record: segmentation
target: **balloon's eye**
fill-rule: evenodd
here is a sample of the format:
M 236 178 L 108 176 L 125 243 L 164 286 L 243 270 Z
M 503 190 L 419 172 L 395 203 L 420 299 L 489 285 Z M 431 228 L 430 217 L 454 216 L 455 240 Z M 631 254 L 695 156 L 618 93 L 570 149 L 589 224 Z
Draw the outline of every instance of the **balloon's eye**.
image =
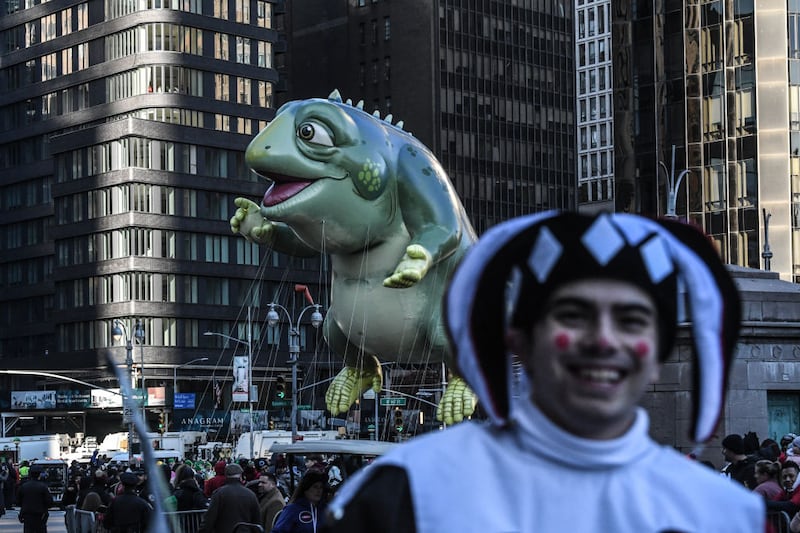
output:
M 333 142 L 327 130 L 319 124 L 316 124 L 312 122 L 305 122 L 298 127 L 297 132 L 298 137 L 303 140 L 310 143 L 333 147 Z

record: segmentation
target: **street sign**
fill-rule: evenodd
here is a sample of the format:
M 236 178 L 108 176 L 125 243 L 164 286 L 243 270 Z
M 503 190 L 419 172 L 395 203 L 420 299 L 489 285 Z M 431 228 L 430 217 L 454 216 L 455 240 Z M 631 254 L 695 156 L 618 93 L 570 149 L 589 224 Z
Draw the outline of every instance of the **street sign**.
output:
M 380 406 L 406 406 L 406 398 L 402 397 L 384 397 L 380 399 Z
M 123 406 L 123 424 L 126 425 L 132 423 L 133 419 L 133 408 L 129 406 L 125 406 L 124 408 Z
M 195 409 L 195 393 L 174 393 L 173 404 L 173 409 Z
M 289 400 L 272 400 L 271 402 L 271 406 L 274 407 L 286 407 L 291 406 L 291 401 Z
M 297 407 L 298 410 L 309 410 L 311 409 L 311 405 L 309 404 L 299 404 Z

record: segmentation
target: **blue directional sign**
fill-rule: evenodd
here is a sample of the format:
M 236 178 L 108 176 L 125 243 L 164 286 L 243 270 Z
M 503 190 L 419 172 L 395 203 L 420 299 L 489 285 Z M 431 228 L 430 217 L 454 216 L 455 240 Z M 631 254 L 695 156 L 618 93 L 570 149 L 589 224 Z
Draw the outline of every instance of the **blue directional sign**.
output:
M 174 393 L 174 400 L 173 409 L 195 409 L 195 393 Z

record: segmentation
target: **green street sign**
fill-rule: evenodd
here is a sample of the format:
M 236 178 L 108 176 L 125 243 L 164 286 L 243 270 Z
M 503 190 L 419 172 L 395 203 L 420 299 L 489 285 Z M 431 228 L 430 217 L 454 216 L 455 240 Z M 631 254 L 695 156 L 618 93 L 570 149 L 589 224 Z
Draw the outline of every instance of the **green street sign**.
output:
M 391 397 L 387 398 L 380 398 L 380 406 L 406 406 L 406 398 L 402 397 Z
M 274 407 L 286 407 L 291 406 L 291 401 L 289 400 L 272 400 L 271 402 L 271 406 Z
M 299 410 L 309 410 L 311 409 L 311 405 L 309 404 L 301 404 L 297 406 L 298 411 Z

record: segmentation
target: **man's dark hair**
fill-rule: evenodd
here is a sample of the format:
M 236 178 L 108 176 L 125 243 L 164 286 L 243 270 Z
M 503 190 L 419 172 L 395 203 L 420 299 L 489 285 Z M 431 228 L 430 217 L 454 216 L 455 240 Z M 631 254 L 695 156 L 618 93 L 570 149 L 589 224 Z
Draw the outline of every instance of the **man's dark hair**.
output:
M 782 466 L 782 470 L 790 469 L 794 469 L 799 475 L 800 473 L 800 464 L 799 466 L 796 462 L 789 460 L 788 460 L 784 462 Z

